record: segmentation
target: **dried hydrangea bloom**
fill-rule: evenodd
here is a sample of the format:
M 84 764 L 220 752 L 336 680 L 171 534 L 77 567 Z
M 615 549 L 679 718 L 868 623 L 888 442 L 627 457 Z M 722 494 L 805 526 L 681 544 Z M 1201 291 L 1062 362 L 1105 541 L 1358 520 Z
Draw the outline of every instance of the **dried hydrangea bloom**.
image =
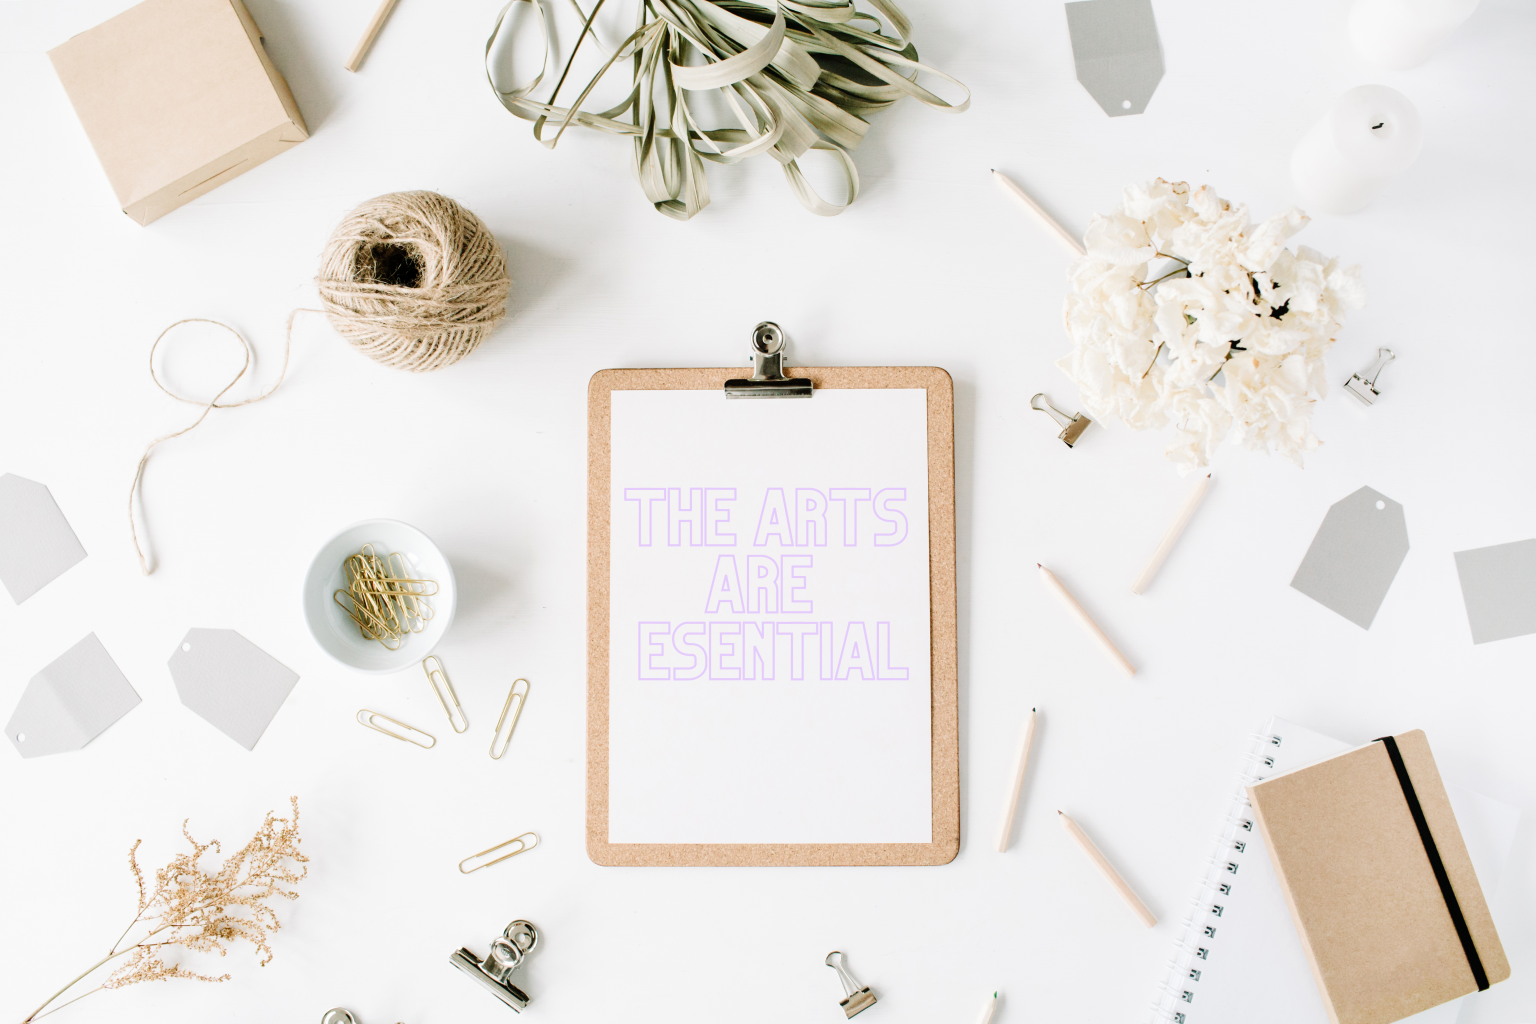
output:
M 1324 356 L 1341 329 L 1346 311 L 1365 305 L 1359 266 L 1346 267 L 1303 245 L 1293 254 L 1284 244 L 1310 220 L 1297 208 L 1253 226 L 1245 207 L 1224 201 L 1208 186 L 1196 188 L 1160 180 L 1127 189 L 1120 209 L 1094 218 L 1085 235 L 1087 253 L 1072 265 L 1063 316 L 1074 349 L 1056 364 L 1078 385 L 1088 414 L 1102 420 L 1113 417 L 1138 430 L 1174 426 L 1177 433 L 1166 453 L 1186 472 L 1208 464 L 1217 446 L 1233 437 L 1249 448 L 1275 452 L 1297 463 L 1320 443 L 1311 427 L 1312 411 L 1327 391 Z

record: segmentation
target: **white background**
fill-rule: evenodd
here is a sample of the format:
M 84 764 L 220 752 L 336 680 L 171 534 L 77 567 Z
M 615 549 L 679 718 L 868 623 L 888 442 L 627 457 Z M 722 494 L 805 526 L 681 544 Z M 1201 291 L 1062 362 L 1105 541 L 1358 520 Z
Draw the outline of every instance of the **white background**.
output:
M 122 216 L 43 51 L 128 6 L 127 0 L 0 3 L 4 327 L 0 337 L 0 467 L 48 484 L 91 556 L 19 608 L 0 602 L 0 711 L 36 670 L 94 629 L 145 700 L 82 752 L 26 761 L 0 746 L 0 1018 L 14 1021 L 96 955 L 133 912 L 125 850 L 140 836 L 149 865 L 170 857 L 184 816 L 200 834 L 242 843 L 264 811 L 300 794 L 312 871 L 264 970 L 241 948 L 219 964 L 237 976 L 225 987 L 175 983 L 103 993 L 65 1012 L 77 1020 L 307 1022 L 344 1003 L 367 1024 L 510 1021 L 445 962 L 461 943 L 481 950 L 511 917 L 534 919 L 547 937 L 525 974 L 532 1021 L 841 1021 L 825 954 L 835 947 L 881 996 L 869 1022 L 971 1021 L 985 992 L 1004 990 L 998 1021 L 1139 1021 L 1153 993 L 1249 733 L 1274 712 L 1350 742 L 1422 726 L 1445 775 L 1527 811 L 1495 911 L 1515 976 L 1479 999 L 1478 1022 L 1536 1021 L 1536 636 L 1472 646 L 1451 552 L 1536 536 L 1529 259 L 1536 5 L 1486 0 L 1446 52 L 1411 73 L 1376 73 L 1350 53 L 1340 2 L 1156 4 L 1168 71 L 1145 115 L 1108 119 L 1074 80 L 1060 4 L 907 0 L 921 54 L 975 89 L 974 109 L 956 117 L 908 103 L 879 116 L 858 158 L 866 192 L 845 216 L 823 221 L 799 209 L 770 160 L 710 171 L 714 205 L 687 225 L 654 214 L 628 176 L 625 143 L 573 135 L 549 153 L 491 98 L 478 62 L 496 4 L 402 2 L 358 76 L 341 71 L 374 0 L 250 0 L 315 137 L 145 229 Z M 961 658 L 962 851 L 952 866 L 914 869 L 598 869 L 583 856 L 585 383 L 600 367 L 736 364 L 758 320 L 778 320 L 803 364 L 942 364 L 956 379 Z M 1388 343 L 1400 353 L 1370 411 L 1335 392 L 1315 417 L 1326 444 L 1304 471 L 1250 452 L 1223 452 L 1208 499 L 1152 590 L 1136 599 L 1128 585 L 1187 491 L 1154 437 L 1096 424 L 1071 452 L 1026 401 L 1037 390 L 1076 404 L 1059 371 L 1064 253 L 994 190 L 988 167 L 1016 174 L 1075 231 L 1130 183 L 1159 176 L 1210 183 L 1263 218 L 1297 201 L 1285 170 L 1291 146 L 1342 90 L 1376 80 L 1407 92 L 1424 114 L 1424 155 L 1364 214 L 1319 217 L 1295 241 L 1363 263 L 1371 297 L 1330 356 L 1339 383 Z M 301 316 L 288 384 L 265 404 L 220 413 L 155 455 L 145 491 L 161 570 L 140 578 L 123 512 L 141 445 L 191 418 L 150 384 L 144 358 L 156 333 L 182 316 L 220 317 L 255 339 L 260 386 L 276 374 L 287 312 L 315 304 L 312 279 L 326 235 L 350 207 L 378 193 L 417 187 L 448 192 L 483 216 L 507 248 L 515 277 L 508 327 L 462 365 L 422 378 L 380 368 L 347 348 L 318 316 Z M 305 634 L 297 596 L 306 561 L 330 533 L 370 515 L 416 523 L 447 551 L 462 583 L 460 616 L 442 649 L 475 728 L 449 736 L 419 672 L 365 679 L 331 664 Z M 1286 586 L 1328 505 L 1366 483 L 1405 505 L 1412 549 L 1369 632 Z M 179 706 L 164 663 L 188 626 L 233 627 L 302 675 L 265 738 L 250 754 Z M 1032 576 L 1035 560 L 1051 565 L 1144 670 L 1128 683 L 1084 639 Z M 1044 710 L 1015 848 L 991 849 L 1018 727 L 1029 706 Z M 1142 929 L 1052 819 L 1060 806 L 1092 833 L 1164 923 Z M 207 387 L 232 370 L 224 338 L 191 336 L 168 353 L 184 387 Z M 437 729 L 445 740 L 428 753 L 367 732 L 350 720 L 365 703 Z M 489 725 L 513 676 L 532 679 L 532 696 L 506 761 L 486 758 Z M 545 837 L 541 849 L 466 878 L 458 859 L 530 828 Z
M 807 401 L 727 401 L 717 391 L 612 392 L 608 841 L 616 843 L 929 843 L 932 839 L 927 393 L 924 389 L 876 390 L 824 389 Z M 825 622 L 833 632 L 823 653 L 820 639 L 799 638 L 804 678 L 794 680 L 790 636 L 774 640 L 776 664 L 758 680 L 743 669 L 732 683 L 701 664 L 695 679 L 641 679 L 639 629 L 642 622 L 687 623 Z M 879 504 L 906 519 L 902 543 L 878 545 L 876 532 L 889 532 L 869 501 L 827 503 L 822 546 L 786 547 L 779 537 L 756 548 L 770 486 L 788 501 L 788 538 L 799 540 L 798 489 L 860 487 L 873 496 L 901 487 L 907 499 Z M 715 531 L 736 538 L 724 546 L 672 546 L 667 502 L 651 504 L 652 528 L 642 547 L 639 502 L 625 499 L 630 488 L 672 488 L 705 502 L 705 488 L 731 488 L 736 499 L 717 502 L 731 517 Z M 775 558 L 783 600 L 806 610 L 780 613 L 786 602 L 749 616 L 743 603 L 704 614 L 719 559 L 732 558 L 741 573 L 734 597 L 750 592 L 749 555 Z M 853 621 L 862 622 L 873 669 L 880 621 L 889 625 L 887 664 L 907 667 L 903 680 L 821 676 L 822 658 L 840 658 Z M 686 665 L 672 638 L 660 632 L 653 665 Z M 847 507 L 852 503 L 857 544 L 844 548 Z M 733 646 L 745 653 L 746 637 L 738 624 Z M 784 555 L 803 557 L 792 578 Z M 805 541 L 815 524 L 806 516 Z

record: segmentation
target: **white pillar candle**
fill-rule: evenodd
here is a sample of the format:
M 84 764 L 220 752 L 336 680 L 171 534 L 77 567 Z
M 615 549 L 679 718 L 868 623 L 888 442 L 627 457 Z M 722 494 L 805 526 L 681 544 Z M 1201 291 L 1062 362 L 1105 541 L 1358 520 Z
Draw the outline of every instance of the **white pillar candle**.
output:
M 1350 39 L 1357 52 L 1373 64 L 1389 70 L 1401 70 L 1416 66 L 1428 59 L 1473 12 L 1480 0 L 1356 0 L 1348 17 Z
M 1378 196 L 1391 178 L 1407 169 L 1418 156 L 1423 142 L 1419 113 L 1406 96 L 1385 86 L 1365 85 L 1344 93 L 1302 139 L 1291 156 L 1292 179 L 1309 207 L 1332 213 L 1348 213 L 1362 209 Z

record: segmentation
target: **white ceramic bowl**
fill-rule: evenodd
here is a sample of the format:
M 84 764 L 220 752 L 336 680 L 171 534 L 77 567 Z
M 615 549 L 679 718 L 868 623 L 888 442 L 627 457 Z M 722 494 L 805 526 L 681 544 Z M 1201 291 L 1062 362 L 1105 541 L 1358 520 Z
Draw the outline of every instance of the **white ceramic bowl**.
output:
M 353 524 L 330 539 L 316 554 L 306 574 L 302 598 L 306 622 L 311 635 L 325 652 L 344 665 L 368 673 L 386 673 L 402 670 L 430 655 L 450 627 L 456 610 L 456 582 L 450 564 L 435 544 L 422 532 L 403 522 L 376 518 Z M 438 582 L 438 594 L 428 599 L 435 613 L 422 632 L 410 634 L 398 650 L 391 651 L 375 640 L 365 638 L 347 612 L 334 601 L 334 591 L 346 589 L 345 560 L 369 543 L 383 556 L 396 551 L 405 555 L 415 576 Z

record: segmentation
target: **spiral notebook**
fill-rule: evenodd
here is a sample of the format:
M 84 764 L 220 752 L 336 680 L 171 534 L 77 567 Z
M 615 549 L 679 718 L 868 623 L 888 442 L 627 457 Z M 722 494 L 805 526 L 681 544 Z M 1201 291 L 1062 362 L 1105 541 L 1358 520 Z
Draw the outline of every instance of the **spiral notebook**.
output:
M 1205 863 L 1198 891 L 1153 1007 L 1152 1024 L 1328 1024 L 1329 1018 L 1298 935 L 1280 882 L 1258 828 L 1244 788 L 1263 779 L 1350 751 L 1352 745 L 1273 717 L 1261 732 L 1252 738 L 1221 825 L 1219 840 Z M 1483 891 L 1492 898 L 1514 842 L 1519 809 L 1446 782 L 1446 789 Z M 1471 995 L 1406 1018 L 1413 1024 L 1455 1024 Z

